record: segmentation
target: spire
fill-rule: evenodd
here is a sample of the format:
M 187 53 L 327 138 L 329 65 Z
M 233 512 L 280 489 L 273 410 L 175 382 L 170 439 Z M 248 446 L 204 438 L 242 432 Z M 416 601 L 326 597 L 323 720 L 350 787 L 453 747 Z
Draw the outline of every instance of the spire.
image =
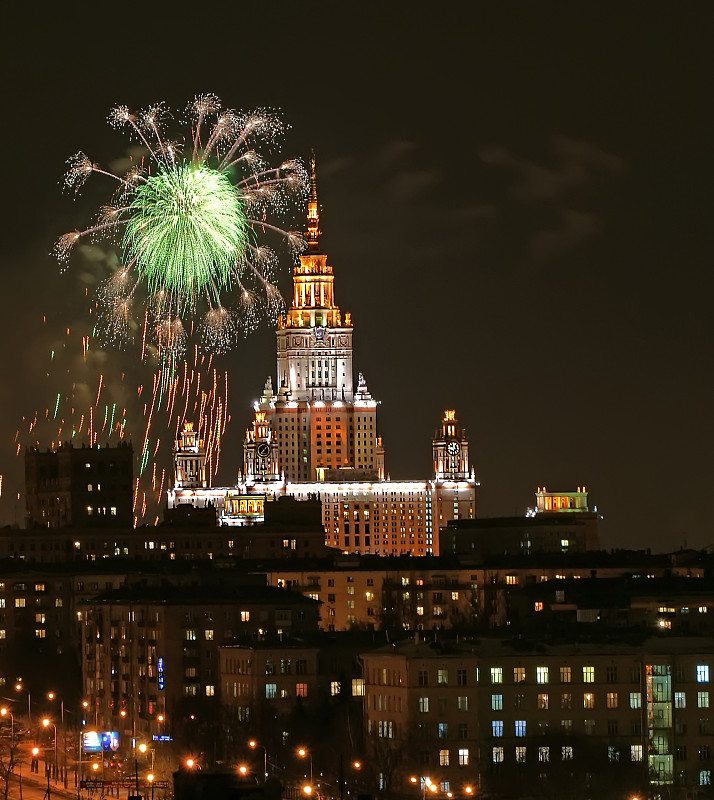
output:
M 321 232 L 319 229 L 319 213 L 316 182 L 316 162 L 314 150 L 311 152 L 310 167 L 310 193 L 308 202 L 307 223 L 307 229 L 306 236 L 309 250 L 313 252 L 319 252 L 319 236 Z

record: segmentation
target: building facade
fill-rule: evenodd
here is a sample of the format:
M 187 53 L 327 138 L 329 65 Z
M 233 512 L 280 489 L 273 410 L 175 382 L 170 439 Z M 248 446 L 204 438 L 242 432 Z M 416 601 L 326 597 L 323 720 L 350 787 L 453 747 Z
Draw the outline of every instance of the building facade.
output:
M 42 452 L 37 446 L 28 448 L 25 455 L 26 509 L 27 527 L 61 528 L 104 527 L 131 527 L 133 523 L 133 450 L 131 444 L 123 442 L 114 447 L 93 446 L 76 448 L 67 442 Z
M 343 314 L 336 301 L 333 270 L 320 246 L 319 216 L 314 159 L 307 219 L 307 248 L 293 272 L 293 294 L 290 308 L 278 325 L 276 382 L 269 376 L 254 410 L 254 418 L 244 437 L 243 479 L 233 488 L 204 488 L 198 480 L 178 480 L 168 494 L 169 507 L 184 504 L 199 506 L 214 505 L 220 525 L 243 525 L 252 521 L 237 512 L 231 496 L 259 495 L 268 498 L 290 495 L 300 499 L 320 497 L 327 545 L 345 552 L 386 555 L 431 555 L 439 553 L 439 530 L 452 520 L 474 518 L 477 481 L 469 460 L 468 439 L 453 410 L 447 410 L 431 444 L 434 469 L 431 479 L 399 481 L 386 479 L 385 452 L 378 430 L 378 401 L 372 396 L 361 372 L 354 382 L 352 342 L 354 329 L 350 312 Z M 184 461 L 190 462 L 193 475 L 205 475 L 205 457 L 193 450 L 185 457 L 187 431 L 176 444 L 176 478 L 188 473 Z
M 639 645 L 592 644 L 509 648 L 500 640 L 484 640 L 462 648 L 407 642 L 363 655 L 366 729 L 375 754 L 402 754 L 385 760 L 393 772 L 382 779 L 401 791 L 411 775 L 438 786 L 443 792 L 463 793 L 465 785 L 490 796 L 636 796 L 641 792 L 670 797 L 712 797 L 712 719 L 710 697 L 714 652 L 709 639 L 654 639 Z

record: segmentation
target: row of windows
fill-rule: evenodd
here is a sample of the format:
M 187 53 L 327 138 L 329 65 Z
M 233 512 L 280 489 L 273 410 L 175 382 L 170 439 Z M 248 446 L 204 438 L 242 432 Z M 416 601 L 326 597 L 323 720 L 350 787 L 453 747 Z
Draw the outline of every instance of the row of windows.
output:
M 695 680 L 700 683 L 708 683 L 710 673 L 708 664 L 698 664 L 695 670 Z M 537 684 L 545 684 L 550 682 L 550 668 L 546 666 L 537 666 L 535 678 Z M 500 684 L 504 682 L 504 669 L 500 667 L 490 667 L 490 680 L 492 684 Z M 571 683 L 573 679 L 573 669 L 569 666 L 561 666 L 558 672 L 560 683 Z M 582 666 L 582 683 L 595 683 L 595 666 Z M 526 667 L 513 667 L 513 683 L 521 683 L 526 681 Z M 607 682 L 617 682 L 617 667 L 610 666 L 605 668 Z M 630 678 L 632 682 L 639 682 L 639 668 L 633 666 Z

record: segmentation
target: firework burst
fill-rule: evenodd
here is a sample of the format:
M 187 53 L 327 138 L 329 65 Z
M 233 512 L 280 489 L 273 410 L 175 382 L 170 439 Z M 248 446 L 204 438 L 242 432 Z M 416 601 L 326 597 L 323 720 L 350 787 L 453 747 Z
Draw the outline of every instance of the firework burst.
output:
M 91 227 L 62 235 L 54 248 L 59 261 L 66 264 L 75 245 L 84 238 L 109 237 L 121 250 L 121 262 L 99 291 L 100 315 L 108 339 L 124 342 L 135 331 L 142 330 L 142 354 L 147 341 L 172 360 L 180 358 L 187 344 L 187 331 L 200 330 L 202 347 L 212 353 L 229 349 L 239 333 L 248 334 L 266 317 L 273 323 L 285 306 L 274 282 L 278 259 L 274 251 L 259 242 L 266 235 L 282 235 L 292 256 L 303 248 L 302 236 L 283 229 L 278 221 L 296 200 L 304 198 L 308 186 L 307 173 L 299 160 L 288 160 L 272 168 L 261 150 L 274 147 L 284 132 L 283 122 L 272 112 L 263 110 L 247 113 L 221 109 L 219 98 L 209 94 L 196 97 L 186 110 L 191 133 L 173 142 L 164 133 L 173 118 L 162 103 L 135 114 L 126 106 L 116 106 L 108 116 L 112 127 L 128 131 L 146 153 L 127 175 L 117 175 L 101 168 L 82 152 L 70 157 L 64 187 L 76 194 L 94 172 L 114 180 L 115 190 L 110 202 L 101 207 Z

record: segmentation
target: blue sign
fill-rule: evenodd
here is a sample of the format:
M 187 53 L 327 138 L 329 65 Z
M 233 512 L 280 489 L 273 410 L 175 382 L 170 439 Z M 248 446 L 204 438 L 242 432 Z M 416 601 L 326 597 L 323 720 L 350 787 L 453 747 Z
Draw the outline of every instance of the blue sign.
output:
M 163 657 L 159 657 L 157 661 L 157 668 L 158 690 L 164 690 L 164 661 Z
M 102 750 L 106 752 L 115 752 L 119 750 L 119 736 L 118 732 L 112 731 L 101 733 L 102 745 Z
M 166 742 L 174 741 L 173 740 L 172 736 L 166 735 L 153 735 L 152 738 L 153 741 Z

